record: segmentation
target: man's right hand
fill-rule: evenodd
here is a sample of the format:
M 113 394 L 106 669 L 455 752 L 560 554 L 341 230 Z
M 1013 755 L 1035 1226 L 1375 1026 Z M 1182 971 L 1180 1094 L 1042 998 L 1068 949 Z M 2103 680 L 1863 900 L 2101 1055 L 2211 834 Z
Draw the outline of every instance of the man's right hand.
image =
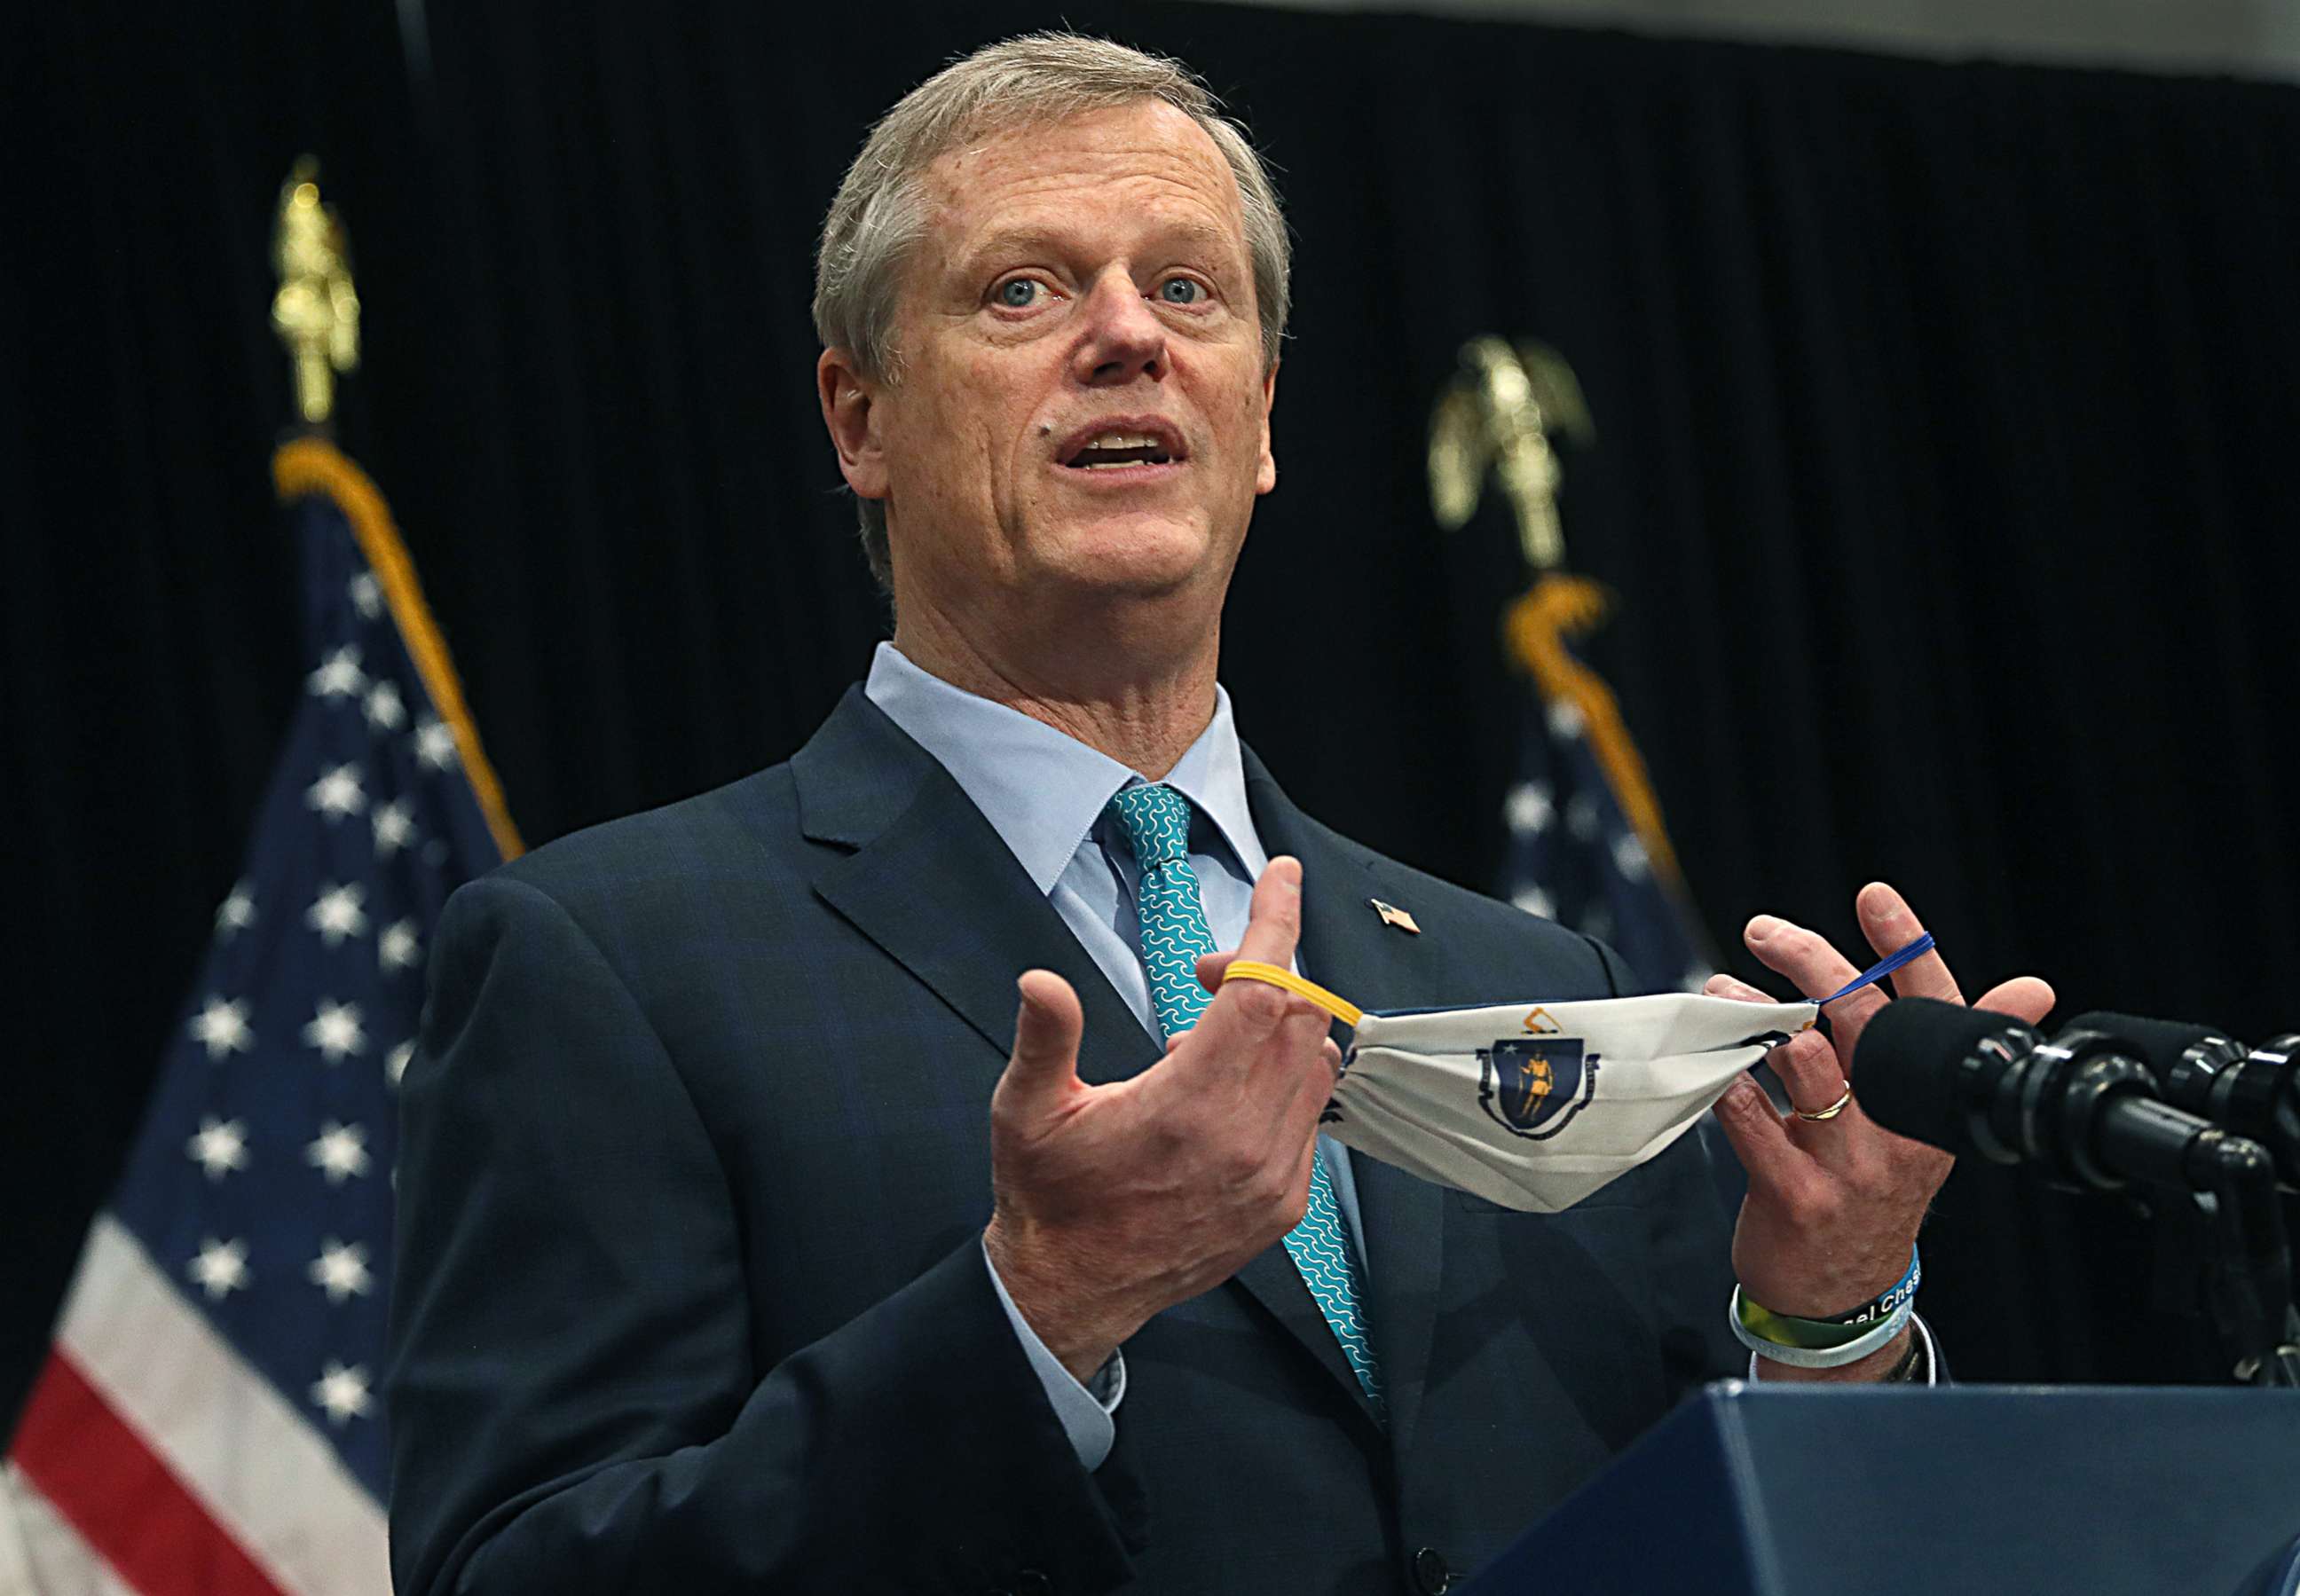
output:
M 1321 1009 L 1261 981 L 1221 988 L 1221 975 L 1233 957 L 1289 967 L 1300 932 L 1300 863 L 1288 857 L 1271 860 L 1254 888 L 1247 928 L 1237 951 L 1201 958 L 1197 973 L 1214 995 L 1196 1027 L 1170 1040 L 1165 1060 L 1128 1081 L 1090 1088 L 1076 1074 L 1084 1017 L 1075 992 L 1061 977 L 1041 968 L 1022 975 L 1015 1048 L 992 1100 L 991 1122 L 995 1212 L 984 1239 L 990 1260 L 1022 1316 L 1057 1359 L 1083 1383 L 1154 1313 L 1217 1285 L 1300 1222 L 1306 1203 L 1316 1126 L 1342 1062 Z

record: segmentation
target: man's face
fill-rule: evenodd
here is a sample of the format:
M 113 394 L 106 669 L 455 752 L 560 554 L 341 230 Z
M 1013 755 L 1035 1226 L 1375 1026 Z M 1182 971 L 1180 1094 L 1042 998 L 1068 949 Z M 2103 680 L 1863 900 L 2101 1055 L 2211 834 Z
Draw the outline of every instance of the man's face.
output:
M 931 220 L 905 280 L 897 326 L 903 374 L 872 403 L 901 593 L 1049 594 L 1069 587 L 1154 596 L 1193 586 L 1225 587 L 1256 497 L 1276 484 L 1267 423 L 1275 373 L 1264 373 L 1252 272 L 1236 180 L 1212 139 L 1179 110 L 1147 102 L 995 137 L 940 157 L 925 174 Z

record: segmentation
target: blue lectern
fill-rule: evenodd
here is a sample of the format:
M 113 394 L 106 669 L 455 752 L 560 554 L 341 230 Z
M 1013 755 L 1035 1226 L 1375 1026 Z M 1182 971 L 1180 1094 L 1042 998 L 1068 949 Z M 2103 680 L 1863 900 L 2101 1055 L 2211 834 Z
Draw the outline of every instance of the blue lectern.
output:
M 1943 1387 L 1764 1387 L 1733 1381 L 1708 1387 L 1458 1590 L 1471 1596 L 1554 1596 L 1558 1592 L 1700 1592 L 1704 1596 L 1978 1596 L 2067 1592 L 2102 1596 L 2284 1596 L 2300 1566 L 2300 1392 L 2220 1388 Z

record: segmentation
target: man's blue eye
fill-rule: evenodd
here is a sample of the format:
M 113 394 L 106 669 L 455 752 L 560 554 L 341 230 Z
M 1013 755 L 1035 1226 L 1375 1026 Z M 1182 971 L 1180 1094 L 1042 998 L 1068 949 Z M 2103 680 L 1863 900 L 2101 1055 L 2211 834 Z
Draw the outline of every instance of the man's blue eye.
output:
M 1161 286 L 1161 295 L 1169 303 L 1188 304 L 1198 303 L 1203 295 L 1202 286 L 1191 279 L 1176 278 L 1169 279 Z
M 996 292 L 1000 303 L 1011 308 L 1027 308 L 1035 299 L 1039 285 L 1033 279 L 1017 278 L 1002 285 Z

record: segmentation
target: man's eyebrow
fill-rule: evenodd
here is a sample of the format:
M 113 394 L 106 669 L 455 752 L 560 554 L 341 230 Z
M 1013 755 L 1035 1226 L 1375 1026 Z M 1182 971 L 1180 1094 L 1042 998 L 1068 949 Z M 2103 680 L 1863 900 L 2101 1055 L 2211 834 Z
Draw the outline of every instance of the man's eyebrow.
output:
M 960 258 L 962 265 L 972 270 L 999 256 L 1017 254 L 1062 254 L 1070 242 L 1060 229 L 1046 228 L 1020 228 L 996 229 L 966 250 Z
M 1061 254 L 1076 246 L 1077 237 L 1056 226 L 1029 226 L 998 229 L 966 249 L 958 260 L 962 270 L 971 275 L 998 257 L 1013 255 Z M 1237 242 L 1226 229 L 1208 222 L 1179 220 L 1152 224 L 1146 230 L 1144 245 L 1153 248 L 1162 245 L 1211 246 L 1229 253 L 1237 249 Z

